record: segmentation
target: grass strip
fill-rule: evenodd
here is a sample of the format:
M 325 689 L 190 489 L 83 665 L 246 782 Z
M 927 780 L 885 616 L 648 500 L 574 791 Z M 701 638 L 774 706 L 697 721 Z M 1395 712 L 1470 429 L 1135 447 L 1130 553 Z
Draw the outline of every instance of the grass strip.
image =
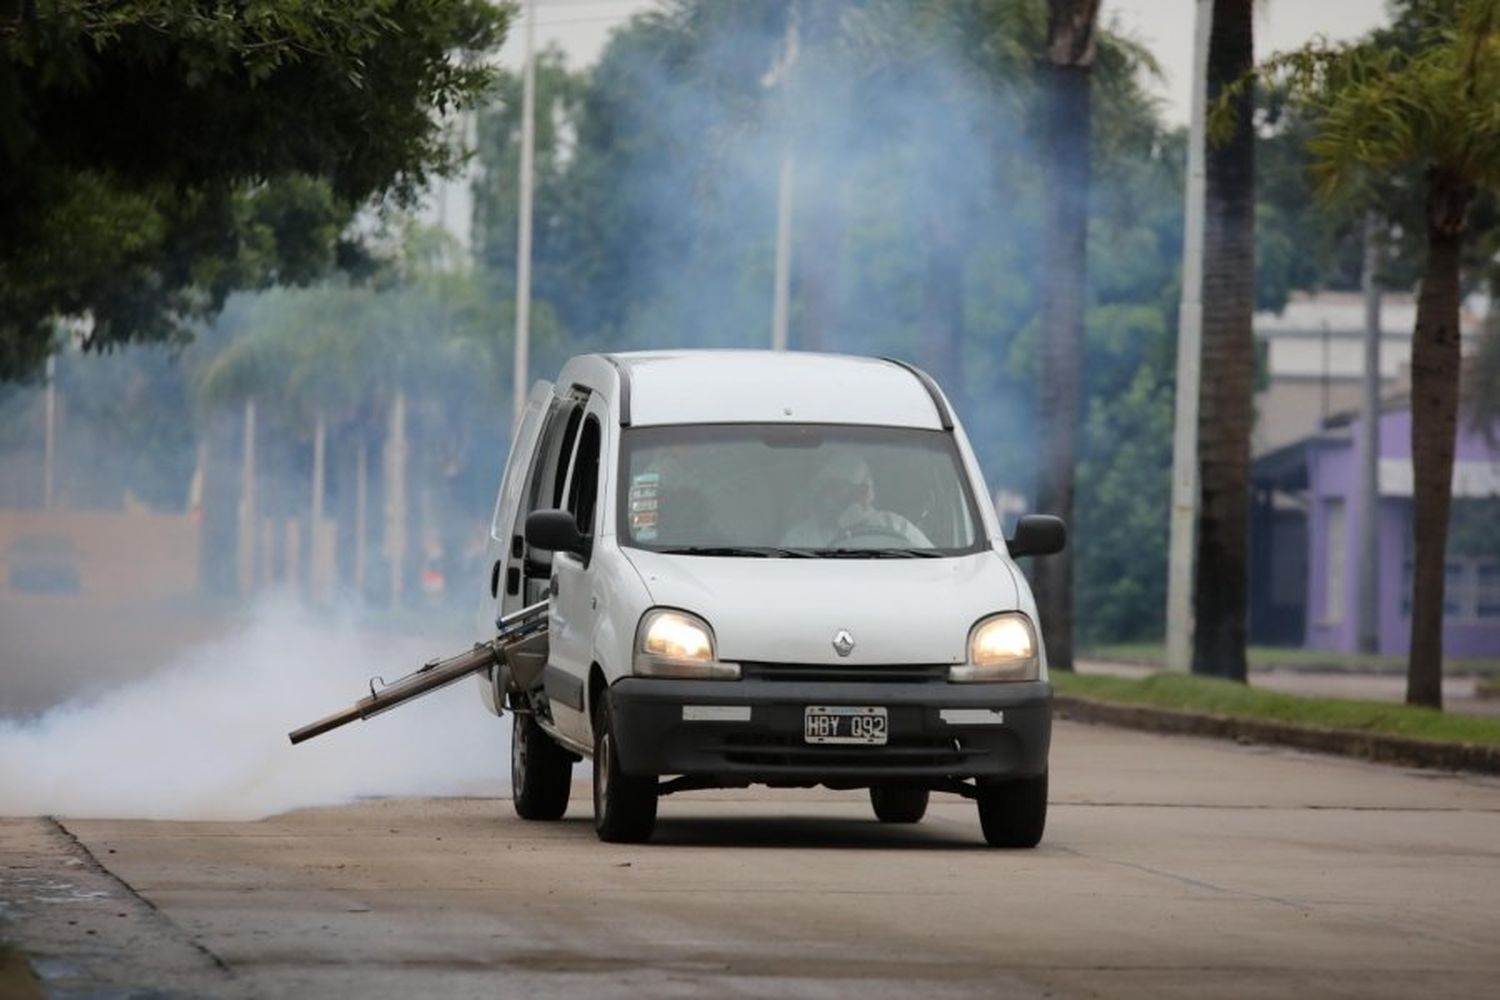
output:
M 1406 654 L 1365 654 L 1292 647 L 1251 647 L 1247 650 L 1247 659 L 1251 670 L 1285 669 L 1336 672 L 1359 672 L 1405 674 L 1407 667 Z M 1081 654 L 1079 658 L 1142 664 L 1160 668 L 1165 665 L 1165 646 L 1160 643 L 1118 643 L 1095 647 Z M 1452 675 L 1473 675 L 1500 677 L 1500 658 L 1448 658 L 1444 665 L 1445 673 Z
M 1052 681 L 1058 693 L 1119 704 L 1144 706 L 1239 718 L 1455 743 L 1500 746 L 1500 719 L 1456 715 L 1396 703 L 1302 696 L 1264 690 L 1218 679 L 1176 674 L 1157 674 L 1140 679 L 1058 672 L 1052 673 Z

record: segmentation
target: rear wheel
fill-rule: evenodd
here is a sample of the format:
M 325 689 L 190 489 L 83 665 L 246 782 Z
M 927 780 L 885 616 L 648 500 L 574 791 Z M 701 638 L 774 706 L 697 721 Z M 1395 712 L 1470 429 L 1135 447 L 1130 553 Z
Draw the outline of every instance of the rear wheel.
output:
M 531 714 L 514 714 L 511 755 L 512 792 L 515 812 L 526 820 L 558 820 L 566 813 L 570 795 L 573 757 L 542 730 Z
M 876 817 L 883 823 L 917 823 L 924 817 L 931 793 L 923 787 L 898 786 L 874 786 L 869 789 L 871 803 Z
M 1033 848 L 1040 842 L 1045 828 L 1048 790 L 1048 777 L 1044 774 L 1038 777 L 1014 779 L 978 787 L 977 803 L 982 829 L 987 843 L 991 846 L 1005 848 Z
M 648 840 L 653 832 L 658 802 L 657 780 L 655 776 L 630 776 L 622 771 L 612 728 L 608 691 L 600 693 L 593 717 L 594 743 L 593 782 L 593 798 L 596 832 L 602 841 L 621 843 L 639 843 Z

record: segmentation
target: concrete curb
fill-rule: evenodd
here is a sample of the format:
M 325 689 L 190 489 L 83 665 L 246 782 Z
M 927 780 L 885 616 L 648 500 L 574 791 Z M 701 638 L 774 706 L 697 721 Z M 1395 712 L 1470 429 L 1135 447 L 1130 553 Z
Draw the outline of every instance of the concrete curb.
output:
M 1127 705 L 1059 694 L 1054 696 L 1055 713 L 1060 717 L 1083 722 L 1106 724 L 1158 733 L 1180 734 L 1286 746 L 1308 751 L 1354 757 L 1377 762 L 1436 769 L 1500 774 L 1500 746 L 1440 742 L 1413 738 L 1196 713 L 1145 706 Z

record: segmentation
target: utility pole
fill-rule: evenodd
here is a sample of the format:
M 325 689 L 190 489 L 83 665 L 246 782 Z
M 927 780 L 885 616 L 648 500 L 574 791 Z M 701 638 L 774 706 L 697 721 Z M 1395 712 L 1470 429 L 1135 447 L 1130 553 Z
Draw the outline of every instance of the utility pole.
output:
M 528 0 L 525 15 L 526 20 L 519 184 L 519 216 L 517 250 L 516 320 L 514 354 L 513 409 L 513 433 L 518 430 L 525 412 L 528 392 L 530 287 L 531 282 L 532 217 L 534 158 L 535 67 L 534 51 L 536 15 L 536 0 Z
M 791 260 L 791 229 L 793 220 L 795 169 L 794 141 L 789 133 L 780 161 L 778 177 L 777 212 L 777 227 L 775 251 L 771 348 L 783 352 L 788 346 L 789 303 Z M 763 87 L 780 86 L 782 90 L 782 105 L 786 112 L 786 126 L 790 132 L 791 100 L 787 93 L 792 72 L 798 59 L 800 46 L 799 27 L 799 4 L 794 2 L 788 6 L 788 13 L 785 44 L 781 57 L 762 80 Z
M 1191 667 L 1193 621 L 1194 539 L 1198 509 L 1198 428 L 1202 318 L 1202 287 L 1206 177 L 1206 115 L 1208 52 L 1212 22 L 1213 0 L 1196 0 L 1193 84 L 1185 206 L 1184 242 L 1177 354 L 1167 610 L 1166 668 L 1174 672 L 1188 672 Z
M 1360 467 L 1360 527 L 1358 545 L 1358 649 L 1365 653 L 1377 653 L 1379 648 L 1378 603 L 1380 562 L 1378 541 L 1379 499 L 1378 473 L 1379 449 L 1381 322 L 1381 293 L 1377 281 L 1383 254 L 1381 226 L 1377 214 L 1371 210 L 1365 218 L 1362 278 L 1364 306 L 1364 365 L 1359 447 Z

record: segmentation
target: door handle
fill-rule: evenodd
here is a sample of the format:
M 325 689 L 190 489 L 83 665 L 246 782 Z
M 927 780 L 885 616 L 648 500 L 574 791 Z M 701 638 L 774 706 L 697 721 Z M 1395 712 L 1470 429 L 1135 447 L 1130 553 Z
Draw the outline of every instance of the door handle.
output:
M 558 575 L 553 575 L 550 580 L 549 589 L 549 595 L 554 598 L 560 596 L 560 583 Z

